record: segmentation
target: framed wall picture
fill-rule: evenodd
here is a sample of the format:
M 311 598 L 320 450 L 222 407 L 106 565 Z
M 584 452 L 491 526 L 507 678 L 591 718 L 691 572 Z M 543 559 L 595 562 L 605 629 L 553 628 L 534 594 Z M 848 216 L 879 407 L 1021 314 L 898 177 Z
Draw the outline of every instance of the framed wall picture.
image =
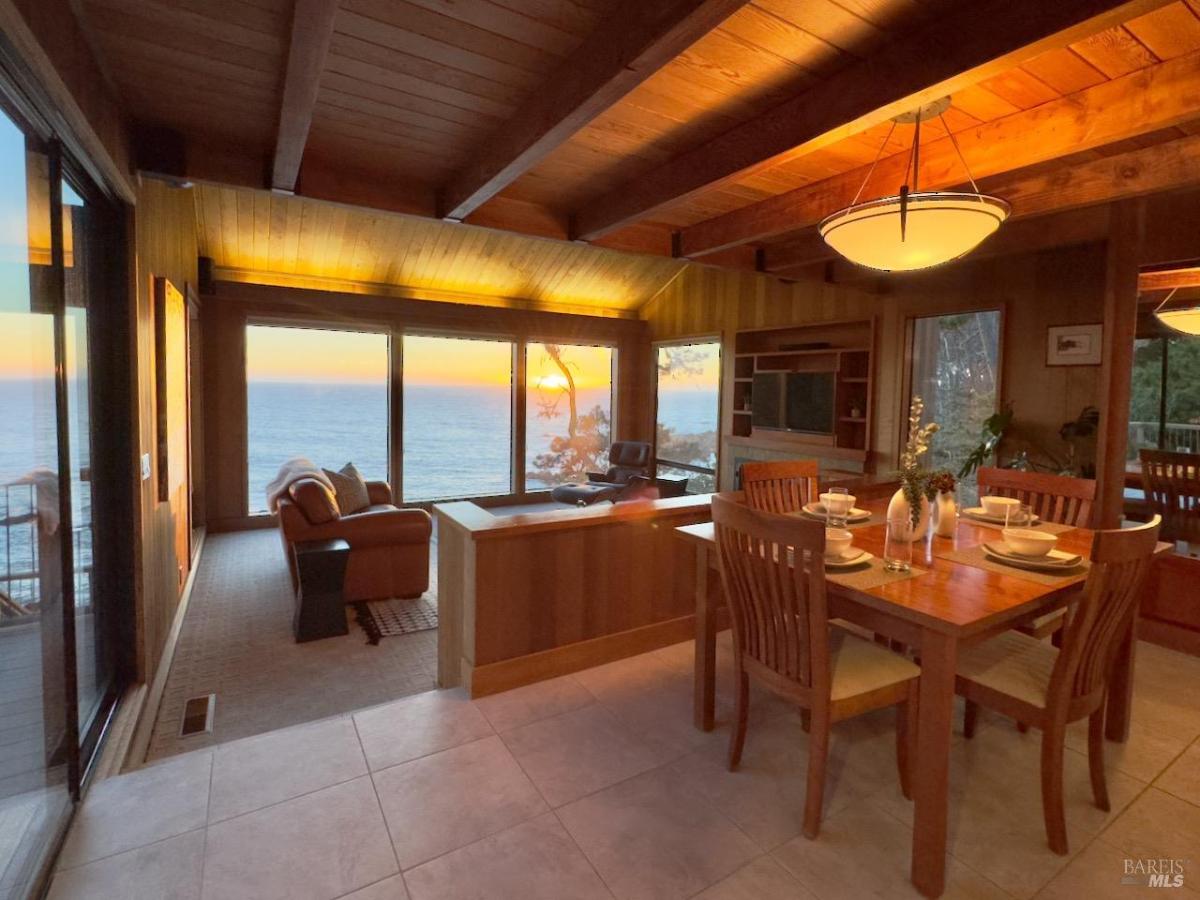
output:
M 1046 366 L 1100 365 L 1102 361 L 1102 324 L 1092 324 L 1049 327 L 1048 332 Z

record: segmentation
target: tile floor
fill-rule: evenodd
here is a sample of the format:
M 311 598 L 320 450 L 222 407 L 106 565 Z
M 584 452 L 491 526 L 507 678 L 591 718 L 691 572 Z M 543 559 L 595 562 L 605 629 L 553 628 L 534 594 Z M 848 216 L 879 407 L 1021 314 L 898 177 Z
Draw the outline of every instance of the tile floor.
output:
M 916 897 L 908 881 L 911 811 L 896 784 L 891 713 L 872 715 L 835 727 L 824 827 L 816 842 L 800 837 L 806 738 L 794 710 L 757 694 L 742 769 L 730 774 L 723 765 L 730 707 L 727 677 L 719 684 L 718 729 L 705 736 L 689 726 L 692 646 L 688 643 L 474 702 L 457 692 L 429 692 L 354 713 L 169 758 L 95 786 L 76 819 L 51 889 L 50 900 L 225 900 L 229 898 L 308 900 L 568 900 L 574 898 L 753 900 Z M 1037 732 L 1022 735 L 1007 721 L 984 715 L 974 740 L 957 739 L 953 749 L 948 898 L 1076 898 L 1126 900 L 1161 890 L 1121 884 L 1126 858 L 1184 858 L 1183 897 L 1200 891 L 1200 660 L 1143 644 L 1139 655 L 1133 740 L 1109 747 L 1111 813 L 1092 807 L 1082 735 L 1074 731 L 1067 754 L 1067 817 L 1073 855 L 1059 858 L 1046 848 L 1040 811 Z

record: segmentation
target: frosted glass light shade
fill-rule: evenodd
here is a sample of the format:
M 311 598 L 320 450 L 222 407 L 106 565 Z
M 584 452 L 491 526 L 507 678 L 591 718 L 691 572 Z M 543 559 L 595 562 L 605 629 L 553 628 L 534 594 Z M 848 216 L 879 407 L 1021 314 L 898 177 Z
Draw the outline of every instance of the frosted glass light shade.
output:
M 1187 334 L 1200 335 L 1200 305 L 1189 308 L 1155 311 L 1155 315 L 1159 321 L 1168 327 Z
M 901 201 L 898 196 L 881 198 L 845 208 L 829 216 L 820 223 L 819 232 L 828 245 L 850 261 L 870 268 L 887 271 L 907 271 L 927 268 L 951 261 L 968 253 L 998 229 L 1009 215 L 1010 207 L 1005 201 L 988 195 L 954 192 L 916 192 L 908 195 L 906 233 L 901 239 Z

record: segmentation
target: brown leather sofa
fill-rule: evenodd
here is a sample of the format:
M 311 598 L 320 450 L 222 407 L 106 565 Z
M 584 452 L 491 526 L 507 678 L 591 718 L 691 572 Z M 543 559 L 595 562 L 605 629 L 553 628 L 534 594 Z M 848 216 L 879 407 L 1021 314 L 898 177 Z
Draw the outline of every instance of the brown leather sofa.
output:
M 428 589 L 432 522 L 429 514 L 419 509 L 401 509 L 393 505 L 390 487 L 384 482 L 367 482 L 371 506 L 355 514 L 339 515 L 335 504 L 330 505 L 327 488 L 315 479 L 303 478 L 293 483 L 278 503 L 279 526 L 295 589 L 299 584 L 293 546 L 296 542 L 337 538 L 345 539 L 351 547 L 344 583 L 345 602 L 394 598 L 415 598 Z

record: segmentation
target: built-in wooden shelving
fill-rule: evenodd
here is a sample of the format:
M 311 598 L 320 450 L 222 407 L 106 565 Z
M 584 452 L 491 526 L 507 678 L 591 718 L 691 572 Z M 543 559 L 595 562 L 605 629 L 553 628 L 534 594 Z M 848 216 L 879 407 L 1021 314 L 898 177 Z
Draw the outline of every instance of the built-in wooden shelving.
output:
M 761 438 L 776 447 L 782 443 L 794 444 L 800 453 L 807 444 L 815 451 L 832 447 L 868 459 L 872 434 L 874 321 L 860 320 L 742 331 L 736 334 L 732 386 L 731 435 L 740 438 Z M 835 375 L 834 425 L 833 434 L 798 433 L 774 429 L 755 429 L 752 420 L 754 375 L 766 372 L 829 372 Z

